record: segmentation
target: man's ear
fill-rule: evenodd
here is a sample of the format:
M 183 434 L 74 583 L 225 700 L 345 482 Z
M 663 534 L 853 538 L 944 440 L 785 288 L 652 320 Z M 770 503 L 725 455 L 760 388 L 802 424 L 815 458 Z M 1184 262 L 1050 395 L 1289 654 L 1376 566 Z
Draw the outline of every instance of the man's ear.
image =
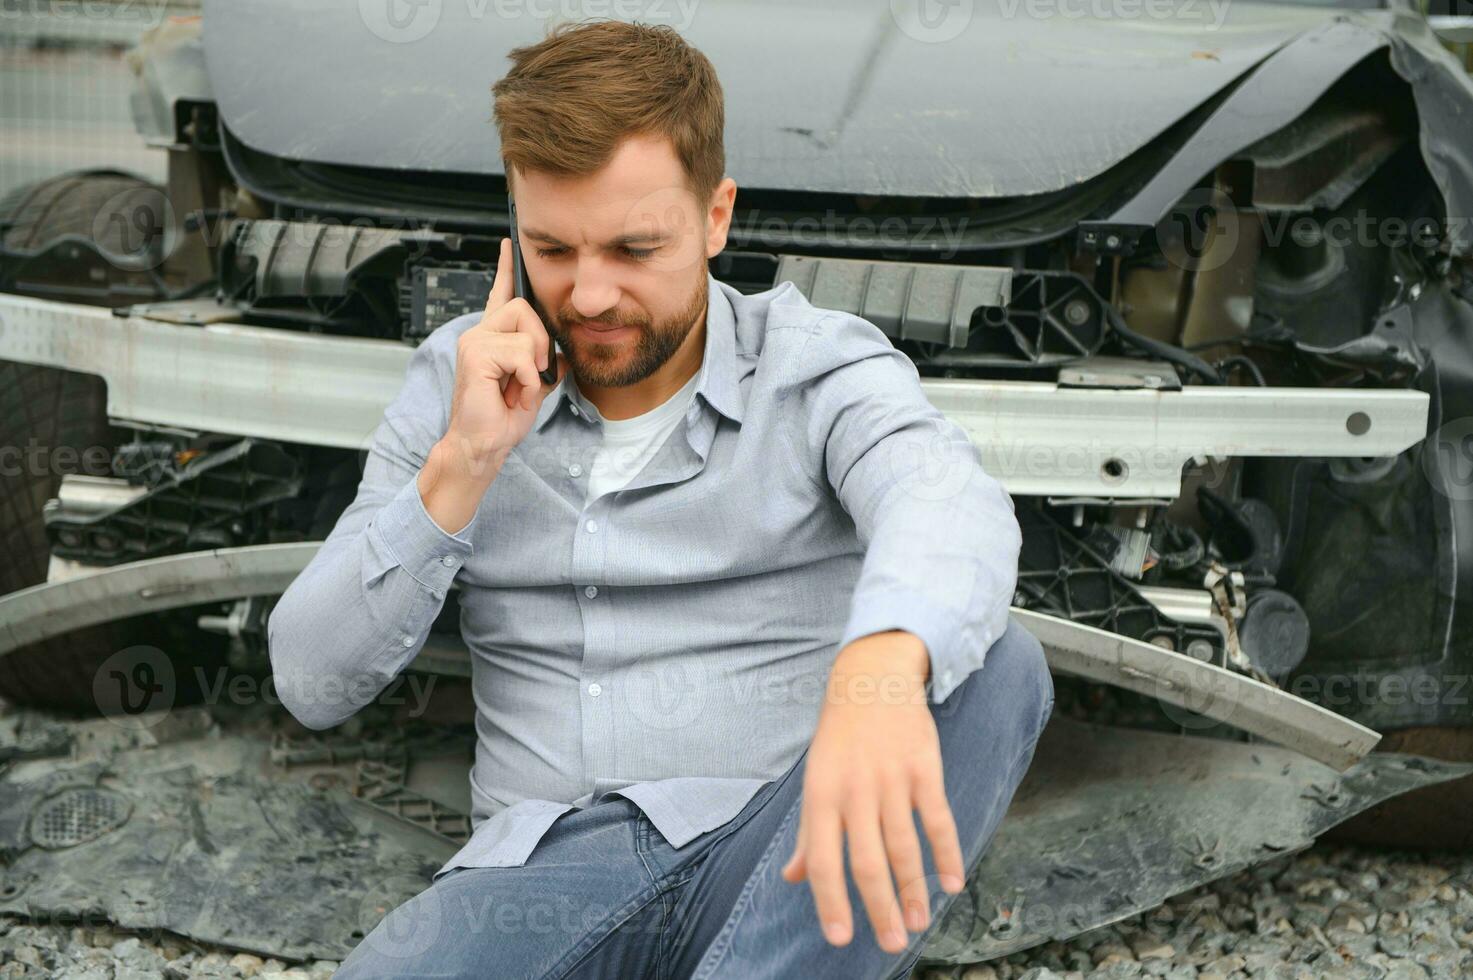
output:
M 735 180 L 727 176 L 720 181 L 710 197 L 706 214 L 706 255 L 708 259 L 720 253 L 726 246 L 728 234 L 734 211 L 734 203 L 737 187 Z

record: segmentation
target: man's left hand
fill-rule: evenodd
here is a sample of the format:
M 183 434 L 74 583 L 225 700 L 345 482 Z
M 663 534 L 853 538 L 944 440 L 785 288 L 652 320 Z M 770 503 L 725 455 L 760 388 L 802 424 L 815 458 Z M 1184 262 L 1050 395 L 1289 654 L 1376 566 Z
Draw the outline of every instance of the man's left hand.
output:
M 830 673 L 826 698 L 807 757 L 796 849 L 781 874 L 791 884 L 809 879 L 818 915 L 829 943 L 840 947 L 852 940 L 852 913 L 844 871 L 843 837 L 847 835 L 851 870 L 881 949 L 896 954 L 907 947 L 906 926 L 919 933 L 930 925 L 929 895 L 912 811 L 919 809 L 943 889 L 959 893 L 964 883 L 963 860 L 955 823 L 945 795 L 939 737 L 924 694 L 930 658 L 922 640 L 908 632 L 896 630 L 864 636 L 841 650 Z M 892 868 L 907 910 L 904 921 L 891 876 Z

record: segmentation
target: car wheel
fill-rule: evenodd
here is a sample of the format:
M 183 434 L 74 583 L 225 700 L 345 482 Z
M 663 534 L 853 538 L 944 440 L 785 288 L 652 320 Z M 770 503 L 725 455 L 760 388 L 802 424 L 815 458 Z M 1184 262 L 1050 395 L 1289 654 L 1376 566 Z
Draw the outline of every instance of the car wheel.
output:
M 0 446 L 9 450 L 0 467 L 0 596 L 46 582 L 51 552 L 42 515 L 45 503 L 57 494 L 64 474 L 81 472 L 83 463 L 98 457 L 92 447 L 105 447 L 108 456 L 130 433 L 107 422 L 105 383 L 101 377 L 42 366 L 0 361 Z M 140 616 L 80 629 L 0 655 L 0 697 L 12 703 L 92 715 L 101 710 L 93 691 L 99 667 L 113 654 L 130 647 L 151 646 L 161 651 L 174 667 L 175 680 L 168 689 L 169 703 L 190 703 L 202 694 L 191 666 L 223 665 L 227 639 L 193 627 L 200 608 Z M 9 254 L 41 252 L 64 236 L 77 236 L 117 251 L 117 243 L 107 240 L 119 223 L 98 218 L 101 206 L 134 207 L 141 196 L 163 193 L 157 186 L 125 174 L 99 172 L 61 175 L 9 192 L 0 203 L 0 240 Z M 105 305 L 116 293 L 95 283 L 78 283 L 74 293 L 58 290 L 55 281 L 47 282 L 44 291 L 26 288 L 29 274 L 7 280 L 6 291 L 71 302 Z M 163 297 L 138 295 L 138 280 L 119 271 L 129 295 L 139 301 Z

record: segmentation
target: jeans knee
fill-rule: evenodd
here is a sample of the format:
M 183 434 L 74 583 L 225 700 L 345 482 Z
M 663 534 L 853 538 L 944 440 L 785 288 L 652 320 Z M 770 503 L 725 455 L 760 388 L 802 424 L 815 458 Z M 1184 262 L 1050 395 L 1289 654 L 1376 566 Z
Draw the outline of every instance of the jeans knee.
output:
M 993 731 L 1002 719 L 1012 718 L 1019 738 L 1030 742 L 1036 740 L 1052 711 L 1055 690 L 1042 644 L 1032 633 L 1010 617 L 1005 631 L 988 649 L 981 668 L 968 676 L 938 712 L 938 717 L 950 716 L 958 712 Z
M 1023 722 L 1027 735 L 1035 740 L 1046 724 L 1052 712 L 1055 694 L 1054 684 L 1042 644 L 1033 634 L 1015 620 L 1009 619 L 1007 628 L 997 644 L 1007 661 L 1005 679 L 1016 704 L 1030 706 L 1033 710 L 1024 713 Z M 994 649 L 989 656 L 1000 652 Z

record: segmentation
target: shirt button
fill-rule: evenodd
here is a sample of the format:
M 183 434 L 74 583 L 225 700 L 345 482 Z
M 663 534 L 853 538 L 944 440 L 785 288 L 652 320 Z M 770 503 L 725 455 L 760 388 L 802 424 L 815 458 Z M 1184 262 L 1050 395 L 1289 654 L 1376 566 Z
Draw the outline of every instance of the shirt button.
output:
M 569 475 L 573 477 L 577 477 L 581 475 L 583 471 L 583 469 L 579 463 L 574 463 L 569 466 L 568 471 Z
M 579 408 L 575 405 L 570 404 L 570 411 L 575 417 L 581 415 Z
M 598 590 L 596 586 L 589 585 L 585 588 L 584 593 L 586 597 L 591 599 L 596 597 L 598 594 Z
M 598 697 L 601 693 L 602 689 L 600 684 L 596 682 L 589 684 L 587 691 L 592 697 Z
M 402 637 L 401 643 L 405 648 L 414 646 L 414 640 L 412 636 L 406 635 Z
M 589 519 L 585 525 L 585 529 L 590 533 L 595 533 L 598 529 L 598 524 L 594 519 Z
M 445 596 L 443 590 L 437 589 L 432 589 L 432 595 L 437 599 L 441 599 Z
M 953 676 L 952 671 L 948 669 L 942 672 L 942 678 L 943 684 L 950 684 Z
M 448 567 L 452 567 L 457 563 L 457 559 L 453 556 L 442 556 L 441 560 L 442 564 Z

